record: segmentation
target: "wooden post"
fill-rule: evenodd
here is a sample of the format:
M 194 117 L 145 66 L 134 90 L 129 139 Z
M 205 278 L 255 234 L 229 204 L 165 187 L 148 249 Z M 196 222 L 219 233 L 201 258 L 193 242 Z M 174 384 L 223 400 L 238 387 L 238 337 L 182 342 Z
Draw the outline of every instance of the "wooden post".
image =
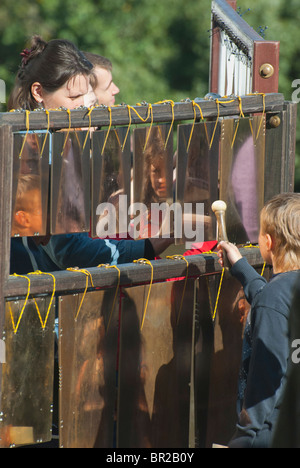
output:
M 9 275 L 10 265 L 10 247 L 11 227 L 12 195 L 12 178 L 13 156 L 13 140 L 12 131 L 10 126 L 0 127 L 0 212 L 0 253 L 1 257 L 0 278 L 0 343 L 1 347 L 0 360 L 0 401 L 1 403 L 2 389 L 2 365 L 5 361 L 5 341 L 3 341 L 3 332 L 5 321 L 5 290 Z

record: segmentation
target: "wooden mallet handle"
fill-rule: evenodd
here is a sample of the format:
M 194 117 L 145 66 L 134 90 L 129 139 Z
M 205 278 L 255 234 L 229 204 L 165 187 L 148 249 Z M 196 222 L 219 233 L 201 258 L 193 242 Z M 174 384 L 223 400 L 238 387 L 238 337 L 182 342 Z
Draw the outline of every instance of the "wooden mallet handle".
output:
M 225 242 L 229 242 L 227 234 L 225 215 L 227 208 L 227 206 L 225 202 L 221 200 L 217 200 L 219 201 L 215 201 L 212 205 L 212 210 L 215 214 L 217 220 L 218 228 L 218 242 L 224 241 Z M 227 269 L 231 268 L 230 267 L 230 263 L 227 258 L 227 256 L 223 248 L 223 255 L 224 267 Z

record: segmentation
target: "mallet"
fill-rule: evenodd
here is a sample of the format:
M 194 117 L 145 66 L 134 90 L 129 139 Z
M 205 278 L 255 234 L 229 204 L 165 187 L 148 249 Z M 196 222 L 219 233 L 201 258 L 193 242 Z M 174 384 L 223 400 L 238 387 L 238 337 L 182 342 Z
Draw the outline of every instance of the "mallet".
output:
M 215 214 L 217 220 L 218 226 L 218 242 L 224 241 L 225 242 L 229 242 L 227 234 L 225 218 L 225 214 L 227 209 L 227 206 L 225 202 L 221 200 L 217 200 L 219 201 L 215 201 L 212 205 L 212 210 Z M 225 252 L 223 248 L 223 256 L 224 266 L 227 270 L 228 269 L 230 268 L 230 263 L 227 258 L 226 252 Z

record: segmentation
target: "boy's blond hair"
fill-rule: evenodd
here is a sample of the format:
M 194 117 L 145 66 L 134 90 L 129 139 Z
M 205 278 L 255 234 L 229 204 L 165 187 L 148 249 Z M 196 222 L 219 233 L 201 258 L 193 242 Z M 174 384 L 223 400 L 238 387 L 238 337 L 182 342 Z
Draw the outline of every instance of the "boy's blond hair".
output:
M 276 264 L 287 271 L 291 270 L 300 269 L 300 193 L 285 193 L 276 196 L 268 202 L 263 209 L 261 215 L 261 227 L 263 234 L 269 234 L 272 238 L 275 244 L 274 249 L 274 256 L 276 260 Z
M 36 175 L 27 174 L 29 175 L 23 175 L 19 178 L 18 183 L 16 196 L 15 207 L 15 212 L 20 211 L 31 212 L 34 208 L 32 202 L 32 198 L 28 196 L 30 192 L 37 191 L 40 193 L 41 189 L 41 178 Z

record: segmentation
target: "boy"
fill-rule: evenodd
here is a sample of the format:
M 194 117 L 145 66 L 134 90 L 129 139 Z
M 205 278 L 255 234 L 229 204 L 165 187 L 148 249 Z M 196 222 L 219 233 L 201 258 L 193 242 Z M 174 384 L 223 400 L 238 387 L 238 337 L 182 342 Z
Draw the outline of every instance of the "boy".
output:
M 274 426 L 277 420 L 282 398 L 289 355 L 288 320 L 300 267 L 300 194 L 291 193 L 278 195 L 266 204 L 261 214 L 261 229 L 259 239 L 259 244 L 263 260 L 273 266 L 274 275 L 269 284 L 254 270 L 241 255 L 237 247 L 229 243 L 221 242 L 218 247 L 221 266 L 223 259 L 222 249 L 224 249 L 232 266 L 231 272 L 243 285 L 247 299 L 251 305 L 251 310 L 248 317 L 244 335 L 242 362 L 239 380 L 238 405 L 238 420 L 236 433 L 229 444 L 229 448 L 270 448 Z
M 42 212 L 41 189 L 41 181 L 39 176 L 33 175 L 23 175 L 18 179 L 18 184 L 15 204 L 14 213 L 12 220 L 12 237 L 17 236 L 25 237 L 37 235 L 42 231 Z
M 120 91 L 113 81 L 112 74 L 112 64 L 110 60 L 106 58 L 99 55 L 88 52 L 84 52 L 84 54 L 94 67 L 93 70 L 93 74 L 96 78 L 96 82 L 93 87 L 93 91 L 96 96 L 99 105 L 103 104 L 104 105 L 109 107 L 115 105 L 115 97 Z

